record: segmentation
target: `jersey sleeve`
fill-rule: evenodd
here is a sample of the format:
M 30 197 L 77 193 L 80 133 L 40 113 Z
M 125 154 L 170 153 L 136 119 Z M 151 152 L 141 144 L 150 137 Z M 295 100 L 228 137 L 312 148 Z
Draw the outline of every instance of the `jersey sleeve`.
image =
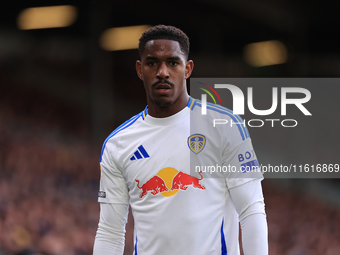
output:
M 97 233 L 96 234 L 93 251 L 93 255 L 122 255 L 124 251 L 125 231 L 125 226 L 127 221 L 128 215 L 128 205 L 120 204 L 113 204 L 101 203 L 100 208 L 100 216 Z
M 260 170 L 260 166 L 257 159 L 248 131 L 245 126 L 239 125 L 234 125 L 227 130 L 223 131 L 229 135 L 225 137 L 222 158 L 223 165 L 227 167 L 228 171 L 226 173 L 226 180 L 228 188 L 233 188 L 255 179 L 263 179 L 263 176 Z
M 117 164 L 117 160 L 113 155 L 118 155 L 119 151 L 118 147 L 114 145 L 114 141 L 109 140 L 104 143 L 101 156 L 100 163 L 101 176 L 100 179 L 100 187 L 98 195 L 98 200 L 100 203 L 100 216 L 97 233 L 95 239 L 93 253 L 93 255 L 107 255 L 111 254 L 116 255 L 122 255 L 124 250 L 125 230 L 125 225 L 127 221 L 128 213 L 128 206 L 129 198 L 127 185 L 123 175 Z
M 239 220 L 241 225 L 242 233 L 242 242 L 243 246 L 244 254 L 259 255 L 264 255 L 268 254 L 268 231 L 263 194 L 262 192 L 261 183 L 259 179 L 251 181 L 237 187 L 230 189 L 230 193 L 236 210 L 239 216 Z
M 118 153 L 118 148 L 110 141 L 103 145 L 105 146 L 103 150 L 101 157 L 100 167 L 101 171 L 100 184 L 100 189 L 98 195 L 98 201 L 105 203 L 128 204 L 129 202 L 128 188 L 124 177 L 116 162 L 114 155 L 114 153 Z

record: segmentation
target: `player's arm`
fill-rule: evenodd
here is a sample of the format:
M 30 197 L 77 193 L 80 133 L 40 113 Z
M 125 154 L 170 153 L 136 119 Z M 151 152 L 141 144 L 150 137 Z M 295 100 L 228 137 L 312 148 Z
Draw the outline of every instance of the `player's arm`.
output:
M 127 221 L 129 200 L 128 189 L 125 179 L 117 164 L 112 152 L 117 151 L 117 147 L 112 141 L 108 141 L 102 153 L 100 167 L 101 165 L 101 173 L 100 188 L 98 200 L 100 203 L 100 216 L 97 233 L 95 239 L 93 254 L 96 255 L 122 255 L 124 250 L 125 236 L 125 226 Z
M 93 252 L 94 255 L 122 255 L 124 251 L 125 231 L 125 226 L 127 221 L 128 213 L 128 204 L 120 204 L 104 203 L 100 203 L 100 216 L 97 233 L 95 239 L 94 247 Z
M 245 255 L 264 255 L 268 254 L 268 234 L 266 216 L 264 208 L 264 202 L 261 184 L 263 176 L 260 171 L 258 161 L 252 145 L 246 125 L 238 124 L 231 126 L 225 125 L 221 126 L 224 136 L 222 135 L 224 139 L 222 155 L 223 164 L 227 166 L 229 165 L 235 168 L 236 171 L 226 172 L 226 182 L 241 224 L 243 249 Z
M 264 206 L 264 201 L 261 184 L 261 179 L 256 179 L 230 189 L 230 193 L 236 209 L 239 215 L 239 220 L 241 224 L 242 234 L 242 238 L 243 250 L 245 255 L 264 255 L 268 254 L 268 236 L 267 223 L 265 211 Z

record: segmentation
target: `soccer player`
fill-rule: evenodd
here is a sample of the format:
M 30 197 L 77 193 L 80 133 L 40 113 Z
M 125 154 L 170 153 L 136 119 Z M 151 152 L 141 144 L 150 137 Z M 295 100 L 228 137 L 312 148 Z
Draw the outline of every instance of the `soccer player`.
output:
M 103 145 L 100 158 L 101 176 L 99 196 L 100 208 L 100 218 L 94 246 L 94 255 L 123 254 L 126 222 L 130 203 L 135 222 L 134 235 L 134 255 L 239 255 L 239 222 L 241 223 L 243 251 L 247 255 L 268 255 L 267 225 L 261 186 L 262 174 L 258 172 L 246 171 L 216 171 L 213 175 L 201 166 L 230 167 L 244 170 L 246 166 L 258 165 L 252 146 L 247 128 L 240 123 L 232 126 L 222 125 L 213 128 L 211 119 L 218 118 L 238 121 L 239 117 L 232 114 L 230 110 L 220 106 L 208 105 L 206 115 L 201 115 L 201 102 L 190 97 L 187 92 L 186 81 L 190 76 L 193 69 L 193 61 L 188 60 L 189 50 L 189 38 L 180 30 L 171 26 L 158 25 L 144 32 L 140 39 L 139 47 L 140 59 L 136 64 L 137 74 L 144 84 L 148 105 L 144 110 L 121 125 L 108 136 Z M 200 167 L 196 172 L 192 165 Z

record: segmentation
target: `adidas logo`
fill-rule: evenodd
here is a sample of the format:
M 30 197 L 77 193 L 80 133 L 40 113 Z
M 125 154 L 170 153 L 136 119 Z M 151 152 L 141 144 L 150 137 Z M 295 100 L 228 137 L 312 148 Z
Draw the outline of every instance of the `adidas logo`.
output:
M 137 159 L 148 158 L 150 157 L 148 153 L 146 151 L 142 145 L 140 145 L 136 151 L 135 151 L 133 156 L 129 159 L 132 161 L 136 160 Z

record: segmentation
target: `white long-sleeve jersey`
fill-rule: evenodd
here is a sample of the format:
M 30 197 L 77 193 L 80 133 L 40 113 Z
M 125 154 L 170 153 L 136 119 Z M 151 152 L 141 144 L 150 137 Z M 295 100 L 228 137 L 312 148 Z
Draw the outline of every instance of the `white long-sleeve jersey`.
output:
M 172 116 L 165 118 L 154 118 L 147 114 L 147 108 L 120 126 L 105 140 L 101 155 L 101 176 L 99 198 L 101 205 L 100 220 L 94 247 L 94 254 L 123 254 L 124 238 L 128 207 L 130 203 L 135 222 L 134 243 L 134 255 L 174 255 L 230 255 L 239 254 L 238 230 L 240 221 L 243 234 L 243 248 L 246 254 L 267 254 L 267 229 L 261 185 L 262 175 L 259 171 L 257 159 L 250 140 L 248 131 L 238 116 L 233 115 L 231 111 L 221 106 L 208 105 L 207 115 L 201 115 L 200 101 L 190 98 L 188 105 L 183 110 Z M 228 120 L 229 125 L 214 125 L 214 119 Z

